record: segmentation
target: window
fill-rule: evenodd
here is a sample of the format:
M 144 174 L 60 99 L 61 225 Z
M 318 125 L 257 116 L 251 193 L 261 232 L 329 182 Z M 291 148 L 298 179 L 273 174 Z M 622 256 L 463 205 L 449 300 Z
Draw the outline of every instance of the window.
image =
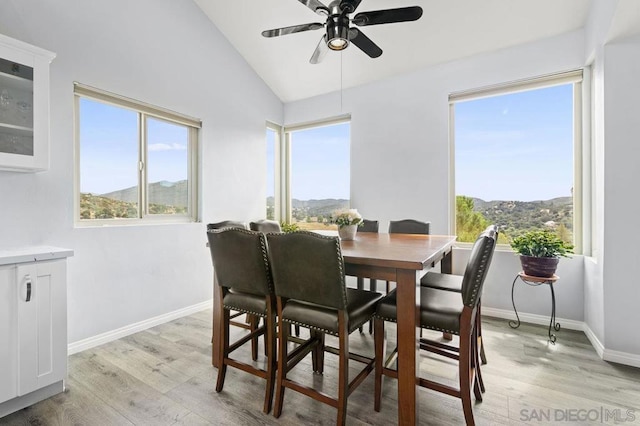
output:
M 76 222 L 87 224 L 114 224 L 159 221 L 180 222 L 195 221 L 197 208 L 197 146 L 199 121 L 179 114 L 76 83 L 75 87 L 76 135 Z
M 268 173 L 267 184 L 271 185 L 275 182 L 275 200 L 276 212 L 281 205 L 282 217 L 274 216 L 278 219 L 296 225 L 301 229 L 331 229 L 336 227 L 328 224 L 328 219 L 334 210 L 350 207 L 350 128 L 349 117 L 340 117 L 335 119 L 309 124 L 284 127 L 286 159 L 278 170 L 286 183 L 283 197 L 278 196 L 278 182 Z M 278 139 L 276 135 L 274 159 L 278 159 Z M 267 145 L 268 157 L 270 156 L 269 139 L 271 133 L 267 129 Z M 269 191 L 267 191 L 267 206 L 269 206 Z M 275 134 L 279 134 L 278 130 L 274 130 Z
M 515 236 L 532 229 L 552 229 L 564 240 L 575 244 L 578 251 L 581 247 L 581 107 L 581 93 L 582 71 L 578 71 L 521 82 L 450 95 L 453 150 L 455 201 L 455 231 L 460 242 L 473 242 L 479 233 L 490 223 L 500 225 L 500 243 L 506 244 Z
M 278 172 L 279 168 L 280 136 L 281 128 L 275 124 L 267 123 L 266 136 L 266 153 L 267 161 L 266 165 L 267 169 L 266 188 L 266 218 L 270 220 L 280 220 L 279 205 L 275 203 L 279 192 L 279 185 Z

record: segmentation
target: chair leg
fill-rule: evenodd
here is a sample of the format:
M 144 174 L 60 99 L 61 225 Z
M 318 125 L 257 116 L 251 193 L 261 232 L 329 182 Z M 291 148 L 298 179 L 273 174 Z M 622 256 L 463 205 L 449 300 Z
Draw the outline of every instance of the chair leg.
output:
M 474 329 L 471 341 L 471 356 L 470 354 L 472 373 L 473 371 L 473 376 L 471 380 L 473 381 L 473 390 L 476 401 L 482 402 L 483 399 L 480 385 L 481 375 L 479 366 L 480 362 L 479 356 L 478 345 L 477 330 L 474 326 Z
M 471 366 L 472 362 L 471 358 L 472 345 L 471 341 L 474 337 L 471 332 L 465 333 L 461 329 L 460 340 L 459 365 L 460 395 L 462 402 L 466 425 L 469 426 L 474 426 L 475 424 L 471 400 L 471 384 L 474 378 L 474 372 Z
M 343 426 L 346 422 L 347 407 L 349 362 L 349 336 L 346 324 L 346 319 L 342 311 L 339 315 L 339 369 L 338 390 L 337 419 L 336 424 L 339 426 Z
M 253 332 L 257 329 L 259 325 L 260 317 L 253 315 L 247 314 L 248 321 L 250 325 L 250 331 Z M 254 336 L 251 340 L 251 352 L 253 361 L 257 361 L 258 353 L 258 336 Z
M 267 354 L 267 371 L 265 397 L 263 412 L 267 414 L 271 411 L 275 384 L 276 379 L 275 375 L 277 370 L 276 349 L 277 341 L 275 333 L 275 319 L 273 313 L 268 311 L 267 316 L 264 320 L 266 328 L 265 333 L 266 338 L 265 343 Z
M 481 353 L 478 349 L 479 345 L 481 344 L 481 340 L 478 334 L 476 334 L 480 331 L 476 328 L 474 340 L 475 344 L 474 355 L 475 359 L 475 363 L 476 383 L 479 388 L 480 392 L 485 393 L 485 387 L 483 381 L 481 370 Z M 476 399 L 483 400 L 481 394 L 479 399 L 476 392 Z
M 219 351 L 218 368 L 218 373 L 216 385 L 216 392 L 221 392 L 223 388 L 226 374 L 227 366 L 225 362 L 225 358 L 228 358 L 229 342 L 229 328 L 230 314 L 229 310 L 222 308 L 222 319 L 223 323 L 221 329 L 221 334 L 218 338 Z
M 357 289 L 359 290 L 363 290 L 364 288 L 364 278 L 360 277 L 357 277 Z M 363 328 L 361 325 L 359 328 L 359 332 L 362 333 L 363 333 Z
M 482 324 L 481 313 L 481 303 L 478 303 L 476 322 L 476 328 L 478 332 L 478 341 L 480 353 L 480 357 L 483 365 L 487 364 L 487 363 L 482 336 L 482 329 L 481 322 Z
M 375 362 L 374 379 L 375 383 L 374 392 L 374 410 L 379 413 L 381 406 L 382 376 L 383 363 L 384 361 L 384 348 L 385 344 L 384 340 L 384 321 L 375 317 L 374 322 L 374 335 L 375 357 Z
M 370 279 L 370 291 L 375 292 L 377 292 L 377 280 L 373 279 Z M 369 321 L 369 334 L 373 334 L 373 324 L 374 320 L 373 319 Z
M 283 321 L 279 318 L 278 327 L 278 362 L 276 386 L 275 396 L 274 417 L 279 418 L 282 412 L 284 393 L 285 389 L 283 385 L 285 378 L 286 380 L 287 358 L 288 360 L 287 346 L 288 336 L 290 331 L 288 325 L 286 328 Z M 281 310 L 279 308 L 279 314 L 281 314 Z

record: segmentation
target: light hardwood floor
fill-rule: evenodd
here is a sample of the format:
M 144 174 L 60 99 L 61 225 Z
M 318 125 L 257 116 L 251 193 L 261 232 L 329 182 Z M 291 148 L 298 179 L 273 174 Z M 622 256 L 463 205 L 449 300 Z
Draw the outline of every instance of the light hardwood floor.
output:
M 0 419 L 1 425 L 264 425 L 335 424 L 335 409 L 288 390 L 285 394 L 284 410 L 280 419 L 262 413 L 264 381 L 229 367 L 223 393 L 217 394 L 214 389 L 217 371 L 210 365 L 211 310 L 176 320 L 69 357 L 69 373 L 66 392 Z M 513 331 L 504 320 L 484 318 L 483 330 L 489 363 L 482 369 L 487 390 L 483 402 L 474 405 L 476 422 L 482 425 L 513 424 L 615 424 L 615 415 L 619 424 L 640 424 L 640 370 L 601 361 L 582 332 L 560 330 L 556 346 L 546 342 L 546 327 L 525 324 Z M 382 425 L 395 424 L 397 418 L 396 387 L 393 379 L 384 381 L 382 412 L 373 411 L 373 378 L 372 374 L 349 398 L 347 423 L 351 425 L 371 424 Z M 420 420 L 425 425 L 464 425 L 460 400 L 420 388 Z M 312 375 L 310 361 L 306 360 L 293 371 L 294 376 L 334 394 L 337 373 L 335 356 L 327 353 L 324 376 Z M 421 364 L 422 374 L 456 383 L 456 369 L 451 362 L 423 354 Z M 373 336 L 356 332 L 350 338 L 351 350 L 367 354 L 373 354 Z M 388 327 L 389 346 L 393 344 L 395 329 Z M 242 356 L 249 360 L 249 350 L 242 348 Z M 242 331 L 232 326 L 235 334 Z

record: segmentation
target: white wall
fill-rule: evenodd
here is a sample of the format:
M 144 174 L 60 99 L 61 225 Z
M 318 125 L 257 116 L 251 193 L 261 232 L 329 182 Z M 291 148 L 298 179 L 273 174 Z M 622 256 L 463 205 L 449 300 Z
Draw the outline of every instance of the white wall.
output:
M 636 225 L 640 203 L 636 192 L 637 184 L 640 180 L 640 168 L 638 162 L 640 147 L 638 140 L 640 133 L 640 104 L 640 86 L 637 79 L 640 74 L 640 36 L 623 40 L 619 40 L 605 45 L 604 56 L 604 194 L 604 231 L 606 236 L 603 249 L 604 261 L 604 277 L 605 347 L 611 350 L 628 353 L 640 354 L 640 340 L 637 326 L 640 322 L 640 311 L 637 307 L 639 291 L 637 278 L 640 274 L 639 250 L 636 243 L 640 237 L 640 228 Z
M 389 220 L 407 218 L 431 220 L 433 234 L 449 233 L 449 188 L 448 93 L 499 83 L 579 68 L 584 65 L 584 35 L 581 30 L 561 36 L 446 64 L 344 91 L 342 112 L 339 106 L 339 94 L 335 93 L 311 99 L 285 104 L 285 123 L 292 124 L 351 112 L 352 173 L 351 190 L 352 205 L 366 217 L 381 220 L 381 229 L 385 229 Z M 558 272 L 561 278 L 556 287 L 558 317 L 579 321 L 584 320 L 583 305 L 583 256 L 561 260 Z M 483 295 L 483 307 L 512 310 L 510 295 L 513 278 L 520 269 L 519 259 L 510 252 L 496 252 Z M 550 310 L 550 294 L 547 288 L 528 288 L 521 284 L 516 291 L 518 311 L 548 316 Z M 462 273 L 469 250 L 455 250 L 454 272 Z
M 282 104 L 191 0 L 114 0 L 106 1 L 4 0 L 0 5 L 0 33 L 58 53 L 51 67 L 51 170 L 39 174 L 0 172 L 0 236 L 3 249 L 39 243 L 74 248 L 76 256 L 69 260 L 69 343 L 209 300 L 212 294 L 210 257 L 206 248 L 205 223 L 229 218 L 247 220 L 264 216 L 266 160 L 264 152 L 265 120 L 282 122 Z M 187 224 L 75 229 L 73 221 L 73 86 L 74 80 L 202 119 L 201 145 L 202 157 L 201 183 L 202 223 Z

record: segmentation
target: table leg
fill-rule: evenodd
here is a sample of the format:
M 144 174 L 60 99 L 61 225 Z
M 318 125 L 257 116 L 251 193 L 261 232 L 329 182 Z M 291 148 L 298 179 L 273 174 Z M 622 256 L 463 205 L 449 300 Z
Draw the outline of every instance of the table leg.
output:
M 397 323 L 398 369 L 398 425 L 415 425 L 419 423 L 418 409 L 417 376 L 419 363 L 418 356 L 418 338 L 417 334 L 419 322 L 420 286 L 416 271 L 412 270 L 398 270 L 396 275 L 397 291 Z M 413 314 L 403 315 L 404 312 Z

